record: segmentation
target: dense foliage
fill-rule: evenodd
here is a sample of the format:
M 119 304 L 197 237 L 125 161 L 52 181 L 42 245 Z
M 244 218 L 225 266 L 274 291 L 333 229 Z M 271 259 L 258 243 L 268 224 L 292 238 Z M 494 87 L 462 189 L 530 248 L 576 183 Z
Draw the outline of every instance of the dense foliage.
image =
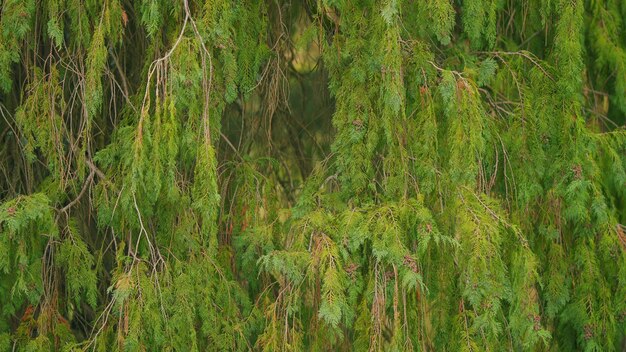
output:
M 2 0 L 0 8 L 0 351 L 582 351 L 618 351 L 626 349 L 626 122 L 626 0 Z

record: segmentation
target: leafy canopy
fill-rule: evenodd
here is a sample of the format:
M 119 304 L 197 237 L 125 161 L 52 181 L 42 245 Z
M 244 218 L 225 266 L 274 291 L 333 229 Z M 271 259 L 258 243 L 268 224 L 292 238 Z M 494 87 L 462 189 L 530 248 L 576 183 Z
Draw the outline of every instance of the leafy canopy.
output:
M 621 351 L 626 343 L 626 4 L 619 0 L 204 0 L 46 0 L 4 0 L 0 6 L 0 351 Z

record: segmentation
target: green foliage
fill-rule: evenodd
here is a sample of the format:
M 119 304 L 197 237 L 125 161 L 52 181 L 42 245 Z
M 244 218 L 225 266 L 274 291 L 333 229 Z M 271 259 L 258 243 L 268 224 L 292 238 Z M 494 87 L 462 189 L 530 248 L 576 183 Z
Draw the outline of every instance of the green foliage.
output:
M 450 1 L 430 0 L 432 1 L 427 1 L 423 11 L 429 15 L 434 25 L 434 29 L 433 31 L 442 45 L 447 45 L 450 43 L 452 30 L 455 23 L 455 14 L 453 6 Z
M 495 45 L 496 37 L 496 12 L 501 1 L 497 0 L 468 0 L 463 2 L 462 13 L 462 18 L 465 32 L 470 40 L 472 47 L 479 48 L 485 46 L 490 48 Z
M 44 262 L 41 260 L 44 256 L 48 239 L 53 239 L 57 236 L 57 232 L 48 198 L 44 194 L 38 193 L 28 196 L 20 196 L 4 203 L 0 209 L 0 245 L 3 255 L 0 264 L 0 275 L 1 279 L 0 292 L 7 299 L 3 301 L 1 313 L 5 320 L 14 314 L 24 305 L 28 304 L 32 305 L 38 302 L 43 292 L 43 284 L 41 280 Z M 4 322 L 0 327 L 4 330 L 8 328 Z
M 626 2 L 611 0 L 470 0 L 166 1 L 4 0 L 0 10 L 0 351 L 619 351 L 626 342 L 626 45 Z
M 35 10 L 35 1 L 10 0 L 2 3 L 2 16 L 0 20 L 1 31 L 0 34 L 0 88 L 6 92 L 11 89 L 13 82 L 12 70 L 11 69 L 12 65 L 19 62 L 21 56 L 20 43 L 31 30 L 33 18 L 33 14 Z
M 57 264 L 61 269 L 65 271 L 67 290 L 68 295 L 78 307 L 83 297 L 90 306 L 95 307 L 97 303 L 96 301 L 97 295 L 97 279 L 96 274 L 93 269 L 94 263 L 94 259 L 86 244 L 82 240 L 76 233 L 76 230 L 69 228 L 68 224 L 68 236 L 59 246 L 56 256 Z

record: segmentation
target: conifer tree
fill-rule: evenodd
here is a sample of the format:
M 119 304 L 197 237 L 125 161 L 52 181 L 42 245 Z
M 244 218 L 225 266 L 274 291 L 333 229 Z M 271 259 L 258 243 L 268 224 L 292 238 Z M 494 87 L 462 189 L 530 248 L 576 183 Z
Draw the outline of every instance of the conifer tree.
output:
M 624 351 L 626 344 L 626 2 L 618 0 L 178 0 L 0 0 L 0 335 L 1 351 Z

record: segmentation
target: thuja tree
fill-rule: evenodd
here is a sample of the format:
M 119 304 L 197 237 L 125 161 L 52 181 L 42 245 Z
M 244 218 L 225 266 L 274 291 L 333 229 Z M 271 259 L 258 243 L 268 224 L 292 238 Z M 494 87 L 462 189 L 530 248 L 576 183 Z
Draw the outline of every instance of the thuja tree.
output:
M 626 348 L 626 143 L 626 2 L 619 0 L 138 0 L 3 0 L 0 5 L 0 351 L 352 351 L 619 351 Z

